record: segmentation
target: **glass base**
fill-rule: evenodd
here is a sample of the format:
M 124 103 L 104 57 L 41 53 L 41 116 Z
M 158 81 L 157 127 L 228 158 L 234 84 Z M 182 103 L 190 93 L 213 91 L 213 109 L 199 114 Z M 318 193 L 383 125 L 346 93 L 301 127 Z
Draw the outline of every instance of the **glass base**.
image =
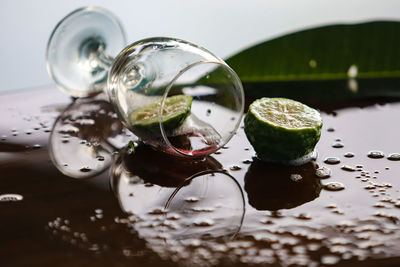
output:
M 120 23 L 116 17 L 107 11 L 99 8 L 91 7 L 87 7 L 74 11 L 61 20 L 54 30 L 48 42 L 46 58 L 48 71 L 51 77 L 62 90 L 75 97 L 84 97 L 92 95 L 103 90 L 106 84 L 109 69 L 112 62 L 111 56 L 116 56 L 126 44 L 126 40 L 124 31 Z

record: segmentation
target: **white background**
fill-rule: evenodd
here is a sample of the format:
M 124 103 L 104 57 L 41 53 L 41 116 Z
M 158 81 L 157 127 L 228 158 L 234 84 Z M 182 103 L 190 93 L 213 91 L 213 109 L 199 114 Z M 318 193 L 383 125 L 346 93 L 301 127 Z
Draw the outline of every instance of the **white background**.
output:
M 400 20 L 400 0 L 310 0 L 306 1 L 294 0 L 143 0 L 82 1 L 72 0 L 68 1 L 42 0 L 33 1 L 27 0 L 0 0 L 0 79 L 0 91 L 40 86 L 53 83 L 48 76 L 45 66 L 45 51 L 49 35 L 54 27 L 61 18 L 75 9 L 84 6 L 91 5 L 98 6 L 108 9 L 118 17 L 125 28 L 129 42 L 148 37 L 159 36 L 173 36 L 193 42 L 205 47 L 216 54 L 225 58 L 244 48 L 263 40 L 269 39 L 285 33 L 311 26 L 381 19 L 393 19 Z

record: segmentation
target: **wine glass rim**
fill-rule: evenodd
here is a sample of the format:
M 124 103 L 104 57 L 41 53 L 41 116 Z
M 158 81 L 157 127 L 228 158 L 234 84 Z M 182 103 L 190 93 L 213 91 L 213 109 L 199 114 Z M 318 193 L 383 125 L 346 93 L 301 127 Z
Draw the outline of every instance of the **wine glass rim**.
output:
M 241 230 L 246 212 L 246 205 L 245 196 L 242 188 L 240 184 L 235 177 L 230 174 L 224 170 L 204 170 L 194 174 L 187 178 L 179 185 L 174 190 L 169 197 L 164 207 L 164 210 L 168 210 L 171 203 L 174 198 L 182 188 L 183 188 L 194 179 L 205 175 L 214 174 L 214 175 L 218 173 L 219 174 L 227 176 L 227 177 L 233 181 L 235 185 L 239 190 L 241 196 L 242 208 L 243 206 L 242 213 L 240 218 L 240 222 L 237 229 L 233 235 L 232 235 L 231 239 L 234 239 L 240 231 Z
M 162 97 L 158 115 L 159 121 L 159 125 L 162 137 L 166 144 L 170 147 L 181 156 L 190 157 L 203 157 L 215 152 L 229 142 L 230 140 L 236 132 L 241 122 L 243 116 L 244 108 L 244 91 L 243 86 L 240 79 L 234 70 L 222 60 L 220 61 L 205 60 L 201 60 L 187 66 L 180 71 L 171 81 L 168 85 Z M 238 81 L 239 91 L 240 96 L 238 97 L 243 101 L 240 101 L 240 110 L 239 108 L 240 115 L 235 125 L 232 130 L 226 138 L 224 138 L 224 141 L 220 143 L 216 149 L 203 154 L 196 155 L 184 153 L 184 152 L 174 146 L 169 140 L 166 132 L 163 126 L 162 117 L 162 111 L 164 107 L 166 99 L 174 83 L 188 70 L 202 64 L 216 64 L 221 66 L 228 70 L 235 80 Z

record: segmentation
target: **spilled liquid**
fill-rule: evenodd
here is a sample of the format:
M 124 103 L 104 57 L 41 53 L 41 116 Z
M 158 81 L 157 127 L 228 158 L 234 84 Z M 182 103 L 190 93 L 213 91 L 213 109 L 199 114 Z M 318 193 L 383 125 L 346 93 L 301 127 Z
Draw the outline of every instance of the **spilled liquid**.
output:
M 83 104 L 72 112 L 71 116 L 83 115 L 76 130 L 72 128 L 62 133 L 56 130 L 72 102 L 55 88 L 45 88 L 1 96 L 0 147 L 1 195 L 23 196 L 22 201 L 0 201 L 0 213 L 2 232 L 0 250 L 3 266 L 40 265 L 77 266 L 232 266 L 347 265 L 395 266 L 400 264 L 400 175 L 398 135 L 400 103 L 340 109 L 332 113 L 323 113 L 324 124 L 320 141 L 316 148 L 318 155 L 316 160 L 300 166 L 283 166 L 262 162 L 257 159 L 241 127 L 226 148 L 205 159 L 193 161 L 175 157 L 166 157 L 141 143 L 121 149 L 123 143 L 135 138 L 118 126 L 110 128 L 115 122 L 113 113 L 100 117 L 91 103 Z M 51 153 L 59 153 L 63 148 L 71 149 L 59 164 L 50 158 Z M 210 173 L 185 183 L 185 179 L 205 170 L 219 170 L 222 174 Z M 66 171 L 83 174 L 85 180 L 71 179 Z M 178 186 L 180 187 L 165 210 L 165 204 Z M 328 158 L 340 159 L 338 163 L 324 162 Z M 224 170 L 236 179 L 237 183 L 223 174 Z M 245 214 L 242 222 L 242 202 L 244 196 Z M 371 151 L 382 152 L 383 156 L 371 155 Z M 86 141 L 98 148 L 87 149 Z M 339 141 L 344 147 L 332 147 Z M 353 157 L 343 156 L 350 151 Z

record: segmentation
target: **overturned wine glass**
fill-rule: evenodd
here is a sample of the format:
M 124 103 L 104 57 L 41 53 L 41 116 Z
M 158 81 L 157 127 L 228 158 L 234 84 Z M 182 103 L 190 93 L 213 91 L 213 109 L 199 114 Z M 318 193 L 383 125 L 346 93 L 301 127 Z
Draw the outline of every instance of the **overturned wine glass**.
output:
M 117 18 L 107 11 L 99 8 L 87 7 L 76 10 L 65 17 L 55 28 L 49 40 L 47 50 L 47 68 L 51 77 L 61 89 L 74 97 L 87 97 L 105 90 L 119 118 L 127 128 L 142 140 L 159 150 L 172 154 L 192 157 L 208 155 L 225 145 L 235 133 L 242 118 L 244 105 L 244 94 L 242 84 L 236 73 L 221 59 L 202 47 L 180 39 L 163 37 L 149 38 L 132 43 L 119 52 L 126 42 L 124 31 Z

